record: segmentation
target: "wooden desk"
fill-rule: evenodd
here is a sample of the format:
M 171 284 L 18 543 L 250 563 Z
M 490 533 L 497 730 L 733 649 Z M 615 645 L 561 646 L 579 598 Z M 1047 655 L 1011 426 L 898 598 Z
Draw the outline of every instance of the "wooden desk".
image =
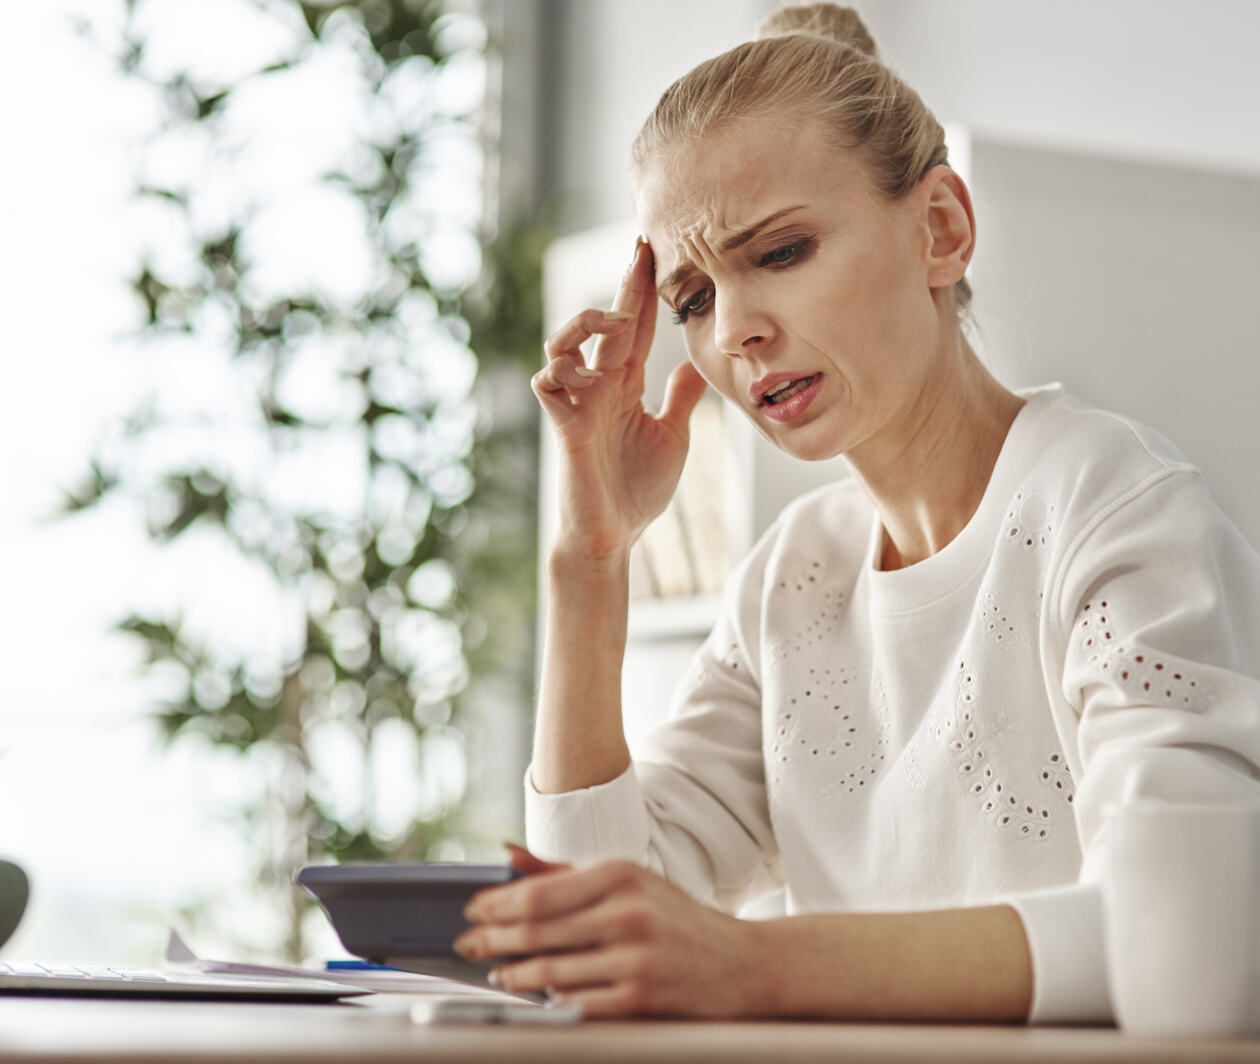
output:
M 812 1023 L 720 1023 L 674 1022 L 591 1023 L 572 1028 L 431 1027 L 412 1024 L 407 1015 L 408 998 L 384 994 L 365 1003 L 328 1005 L 223 1004 L 0 997 L 0 1064 L 74 1062 L 97 1064 L 218 1064 L 227 1060 L 282 1064 L 455 1062 L 459 1064 L 674 1064 L 738 1064 L 769 1061 L 778 1064 L 857 1061 L 903 1064 L 981 1064 L 985 1062 L 1108 1062 L 1209 1064 L 1219 1061 L 1260 1061 L 1260 1041 L 1153 1041 L 1130 1038 L 1113 1029 L 913 1026 Z

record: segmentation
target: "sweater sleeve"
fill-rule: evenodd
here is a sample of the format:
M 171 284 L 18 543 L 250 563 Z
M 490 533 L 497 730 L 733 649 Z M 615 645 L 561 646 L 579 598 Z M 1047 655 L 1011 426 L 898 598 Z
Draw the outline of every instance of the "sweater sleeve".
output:
M 732 910 L 778 886 L 777 855 L 765 792 L 758 655 L 760 587 L 766 549 L 764 541 L 729 580 L 723 614 L 696 655 L 674 698 L 669 719 L 649 735 L 631 767 L 617 779 L 581 791 L 541 795 L 526 774 L 526 835 L 532 849 L 546 859 L 584 863 L 613 858 L 629 859 L 658 871 L 701 900 Z
M 1260 558 L 1214 504 L 1197 472 L 1184 467 L 1165 470 L 1098 515 L 1069 548 L 1050 591 L 1043 660 L 1063 663 L 1052 698 L 1065 736 L 1075 731 L 1076 741 L 1068 756 L 1077 782 L 1075 801 L 1084 859 L 1080 881 L 1076 886 L 1011 899 L 1028 933 L 1034 968 L 1034 1000 L 1030 1020 L 1041 1023 L 1096 1021 L 1111 1018 L 1104 950 L 1104 886 L 1111 866 L 1109 814 L 1124 802 L 1149 799 L 1174 804 L 1260 804 Z

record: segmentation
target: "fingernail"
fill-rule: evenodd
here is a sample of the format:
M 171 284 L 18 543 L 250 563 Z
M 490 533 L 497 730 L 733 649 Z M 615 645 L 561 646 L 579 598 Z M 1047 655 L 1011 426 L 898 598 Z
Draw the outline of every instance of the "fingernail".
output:
M 636 236 L 636 240 L 634 249 L 632 256 L 623 276 L 623 281 L 628 278 L 637 263 L 640 251 L 644 243 L 642 236 Z
M 498 969 L 491 969 L 488 973 L 486 978 L 489 985 L 496 987 L 501 987 L 501 981 Z
M 589 368 L 584 366 L 577 366 L 574 371 L 581 377 L 588 378 L 597 378 L 602 376 L 602 372 L 596 369 Z
M 632 319 L 635 315 L 633 313 L 625 312 L 606 311 L 602 313 L 605 320 L 612 321 L 624 321 Z

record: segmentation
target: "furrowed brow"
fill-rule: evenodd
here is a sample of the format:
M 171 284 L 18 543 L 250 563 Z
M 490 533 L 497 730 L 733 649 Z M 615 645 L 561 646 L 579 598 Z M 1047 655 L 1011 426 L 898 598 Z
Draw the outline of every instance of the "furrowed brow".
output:
M 787 215 L 804 208 L 805 204 L 798 204 L 775 212 L 748 228 L 727 238 L 719 246 L 719 252 L 724 254 L 737 249 L 755 238 L 765 228 Z M 660 292 L 667 292 L 682 284 L 698 271 L 697 267 L 689 261 L 684 261 L 657 285 Z

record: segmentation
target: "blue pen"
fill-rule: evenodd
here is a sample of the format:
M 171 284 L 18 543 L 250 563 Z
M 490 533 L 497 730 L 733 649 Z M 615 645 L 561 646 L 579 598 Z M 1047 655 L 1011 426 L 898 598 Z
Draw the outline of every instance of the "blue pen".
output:
M 327 960 L 324 969 L 331 971 L 402 971 L 391 966 L 377 964 L 361 960 L 347 959 L 349 960 Z

